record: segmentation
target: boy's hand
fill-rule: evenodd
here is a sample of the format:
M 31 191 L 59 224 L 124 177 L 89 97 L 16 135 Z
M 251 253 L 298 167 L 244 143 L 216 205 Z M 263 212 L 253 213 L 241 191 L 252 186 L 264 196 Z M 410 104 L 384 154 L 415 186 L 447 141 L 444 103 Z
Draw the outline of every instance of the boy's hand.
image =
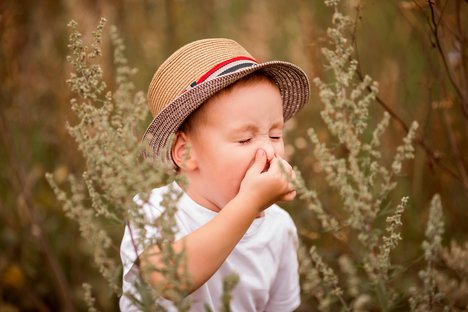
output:
M 260 211 L 264 210 L 272 204 L 278 201 L 290 201 L 294 199 L 296 195 L 293 185 L 290 181 L 295 179 L 295 175 L 293 169 L 285 160 L 280 157 L 275 155 L 269 164 L 265 152 L 260 148 L 256 153 L 255 160 L 253 164 L 247 171 L 241 183 L 239 193 L 250 197 L 251 200 L 258 205 Z

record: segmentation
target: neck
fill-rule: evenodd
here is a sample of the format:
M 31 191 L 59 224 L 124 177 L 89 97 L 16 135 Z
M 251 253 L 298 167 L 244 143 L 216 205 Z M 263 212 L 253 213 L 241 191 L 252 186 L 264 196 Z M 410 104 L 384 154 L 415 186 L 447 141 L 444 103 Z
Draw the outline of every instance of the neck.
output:
M 205 208 L 213 211 L 218 212 L 220 211 L 222 207 L 219 207 L 217 204 L 210 200 L 205 196 L 203 196 L 203 193 L 199 191 L 197 187 L 194 186 L 196 185 L 186 174 L 186 177 L 187 183 L 182 184 L 180 185 L 184 192 L 195 202 L 199 205 Z

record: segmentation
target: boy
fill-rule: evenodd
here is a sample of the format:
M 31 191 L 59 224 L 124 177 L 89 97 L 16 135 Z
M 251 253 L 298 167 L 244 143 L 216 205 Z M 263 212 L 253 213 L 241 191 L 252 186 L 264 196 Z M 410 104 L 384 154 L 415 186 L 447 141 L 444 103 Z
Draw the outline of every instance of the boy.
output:
M 291 167 L 284 159 L 283 126 L 309 99 L 309 81 L 304 72 L 293 64 L 277 61 L 258 63 L 239 43 L 226 39 L 207 39 L 193 42 L 181 48 L 168 58 L 155 73 L 148 92 L 148 104 L 155 117 L 144 135 L 149 138 L 155 156 L 165 149 L 169 154 L 160 156 L 172 161 L 179 174 L 183 174 L 188 182 L 177 205 L 176 219 L 179 231 L 173 246 L 178 250 L 185 249 L 191 279 L 190 298 L 192 303 L 191 311 L 204 311 L 205 303 L 214 311 L 219 310 L 223 277 L 236 272 L 241 279 L 232 292 L 231 311 L 292 311 L 300 304 L 296 243 L 296 229 L 290 216 L 274 203 L 278 201 L 292 201 L 296 194 L 290 182 L 295 177 Z M 135 262 L 138 256 L 142 267 L 160 265 L 157 247 L 150 247 L 136 255 L 128 226 L 122 240 L 121 253 L 124 269 L 123 292 L 132 291 L 132 282 L 136 280 L 139 270 Z M 142 210 L 150 220 L 162 212 L 160 202 L 167 187 L 153 190 L 148 203 Z M 165 280 L 161 274 L 155 272 L 145 277 L 154 286 Z M 122 311 L 131 311 L 130 302 L 124 295 L 119 303 Z M 171 134 L 176 134 L 172 147 L 164 149 Z M 165 305 L 171 310 L 169 301 Z M 174 182 L 173 187 L 181 188 Z

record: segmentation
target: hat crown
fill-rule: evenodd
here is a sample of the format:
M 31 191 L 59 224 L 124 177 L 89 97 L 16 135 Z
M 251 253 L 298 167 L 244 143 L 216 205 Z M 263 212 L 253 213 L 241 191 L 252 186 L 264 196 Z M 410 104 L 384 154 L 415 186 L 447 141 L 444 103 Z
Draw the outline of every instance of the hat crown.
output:
M 153 116 L 157 116 L 163 109 L 179 96 L 194 82 L 195 82 L 217 65 L 229 59 L 240 57 L 253 58 L 241 45 L 231 39 L 217 38 L 194 41 L 182 47 L 175 52 L 163 63 L 160 66 L 153 77 L 148 90 L 148 105 Z

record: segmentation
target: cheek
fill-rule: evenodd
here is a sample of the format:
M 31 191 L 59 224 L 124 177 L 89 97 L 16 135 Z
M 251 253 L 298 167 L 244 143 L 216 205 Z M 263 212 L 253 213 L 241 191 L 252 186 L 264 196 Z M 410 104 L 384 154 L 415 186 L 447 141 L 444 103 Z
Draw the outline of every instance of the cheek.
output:
M 241 182 L 244 177 L 246 172 L 252 165 L 254 161 L 256 149 L 243 147 L 243 148 L 236 150 L 231 152 L 229 156 L 229 163 L 226 164 L 226 167 L 229 172 L 229 176 L 232 184 L 235 184 L 236 187 L 239 187 Z
M 219 169 L 213 187 L 218 189 L 218 194 L 219 198 L 218 205 L 222 207 L 235 197 L 239 191 L 241 183 L 245 175 L 246 171 L 250 168 L 253 161 L 254 153 L 246 153 L 246 151 L 237 151 L 233 150 L 228 154 L 224 154 L 222 168 Z
M 282 158 L 284 158 L 285 154 L 284 147 L 284 142 L 282 141 L 280 142 L 275 143 L 274 150 L 275 148 L 275 153 L 281 157 Z
M 237 167 L 237 173 L 241 178 L 242 179 L 245 175 L 246 171 L 251 167 L 254 162 L 255 158 L 256 149 L 252 147 L 248 147 L 250 148 L 245 148 L 238 153 L 237 157 L 237 161 L 234 167 Z

